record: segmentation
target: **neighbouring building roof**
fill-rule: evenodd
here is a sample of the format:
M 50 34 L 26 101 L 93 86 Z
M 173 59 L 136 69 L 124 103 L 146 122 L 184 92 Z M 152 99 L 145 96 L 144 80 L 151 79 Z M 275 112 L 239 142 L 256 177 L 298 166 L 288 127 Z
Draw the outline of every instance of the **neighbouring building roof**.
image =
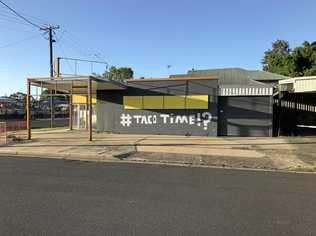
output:
M 171 79 L 174 80 L 215 80 L 218 78 L 214 76 L 208 76 L 210 75 L 204 76 L 197 76 L 191 77 L 187 75 L 181 76 L 177 75 L 176 77 L 158 78 L 148 78 L 134 79 L 130 79 L 126 81 L 129 82 L 135 82 L 152 81 L 170 81 Z
M 185 76 L 213 76 L 218 77 L 220 85 L 233 85 L 258 86 L 263 84 L 259 82 L 269 81 L 269 82 L 273 81 L 277 81 L 285 79 L 288 79 L 288 77 L 268 72 L 257 70 L 248 70 L 240 68 L 226 68 L 222 69 L 217 69 L 195 70 L 190 70 Z M 182 77 L 185 75 L 172 75 L 171 78 L 180 76 Z
M 285 92 L 304 93 L 312 92 L 316 92 L 316 76 L 310 76 L 306 77 L 298 77 L 292 78 L 285 80 L 279 81 L 279 85 L 280 91 Z

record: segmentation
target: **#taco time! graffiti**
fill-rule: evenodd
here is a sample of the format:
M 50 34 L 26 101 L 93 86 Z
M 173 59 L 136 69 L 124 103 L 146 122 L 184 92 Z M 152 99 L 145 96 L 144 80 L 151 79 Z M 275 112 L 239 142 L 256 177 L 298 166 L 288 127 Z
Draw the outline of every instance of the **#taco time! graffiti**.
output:
M 204 131 L 208 129 L 208 125 L 212 120 L 212 114 L 208 112 L 204 112 L 202 113 L 198 113 L 194 115 L 174 115 L 170 114 L 148 115 L 132 115 L 127 113 L 123 113 L 120 118 L 120 124 L 124 127 L 129 127 L 134 124 L 141 125 L 147 125 L 162 124 L 175 125 L 180 124 L 195 125 L 199 127 L 203 127 Z

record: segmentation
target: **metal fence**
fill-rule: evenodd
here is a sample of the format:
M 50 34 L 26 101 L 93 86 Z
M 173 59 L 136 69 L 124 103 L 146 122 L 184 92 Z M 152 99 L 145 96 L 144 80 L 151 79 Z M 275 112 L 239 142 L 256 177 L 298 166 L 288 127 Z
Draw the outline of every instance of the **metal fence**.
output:
M 0 145 L 2 144 L 6 144 L 7 142 L 7 133 L 6 126 L 6 122 L 0 122 Z
M 10 121 L 0 122 L 0 144 L 6 144 L 10 142 L 11 141 L 17 141 L 22 140 L 26 138 L 26 133 L 27 125 L 26 121 L 22 121 L 19 120 L 15 121 Z

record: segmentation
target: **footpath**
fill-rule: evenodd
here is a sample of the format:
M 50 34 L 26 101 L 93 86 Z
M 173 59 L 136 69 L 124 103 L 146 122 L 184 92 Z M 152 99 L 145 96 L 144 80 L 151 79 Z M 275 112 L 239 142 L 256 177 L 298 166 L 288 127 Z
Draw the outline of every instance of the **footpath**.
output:
M 20 141 L 10 142 L 6 145 L 0 145 L 0 156 L 21 156 L 47 158 L 54 158 L 85 161 L 114 162 L 135 162 L 169 164 L 192 166 L 212 166 L 234 168 L 246 168 L 272 170 L 295 171 L 316 171 L 316 137 L 243 138 L 243 137 L 230 138 L 224 137 L 191 137 L 159 135 L 138 135 L 95 133 L 93 142 L 87 141 L 87 132 L 81 131 L 75 131 L 55 130 L 57 131 L 33 132 L 33 141 Z

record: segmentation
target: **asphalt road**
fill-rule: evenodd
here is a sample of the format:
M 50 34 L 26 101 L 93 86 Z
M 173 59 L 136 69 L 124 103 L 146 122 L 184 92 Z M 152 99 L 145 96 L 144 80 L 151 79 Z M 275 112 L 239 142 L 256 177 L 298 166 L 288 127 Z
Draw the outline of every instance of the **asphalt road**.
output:
M 293 174 L 200 168 L 172 167 L 153 165 L 121 164 L 107 164 L 49 159 L 15 158 L 0 157 L 0 235 L 191 235 L 316 235 L 316 175 L 308 174 Z

